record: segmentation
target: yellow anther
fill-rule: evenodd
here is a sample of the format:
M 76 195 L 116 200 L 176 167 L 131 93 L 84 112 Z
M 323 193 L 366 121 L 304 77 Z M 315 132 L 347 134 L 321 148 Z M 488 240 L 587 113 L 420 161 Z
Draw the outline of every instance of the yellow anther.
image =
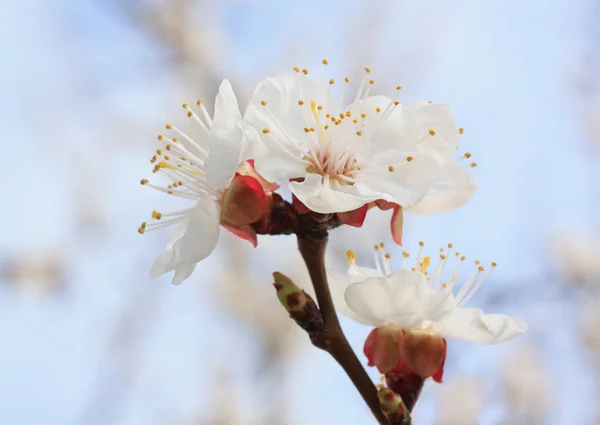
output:
M 478 271 L 481 272 L 485 271 L 484 270 L 484 265 L 483 267 L 482 265 L 478 267 Z
M 346 251 L 346 257 L 349 264 L 355 264 L 356 260 L 356 256 L 352 249 L 350 249 Z
M 402 86 L 398 85 L 396 88 L 396 90 L 400 91 L 402 88 Z
M 164 155 L 164 160 L 168 161 L 170 158 L 168 155 Z
M 394 166 L 390 165 L 389 167 L 388 165 L 388 171 L 390 172 L 394 172 L 395 169 Z
M 304 130 L 305 133 L 309 133 L 309 131 L 310 131 L 308 127 L 305 127 Z
M 150 162 L 153 163 L 155 163 L 157 160 L 157 156 L 155 155 L 151 158 Z
M 481 263 L 480 260 L 475 260 L 474 263 L 475 265 L 479 265 Z
M 300 68 L 296 66 L 296 67 L 293 68 L 294 71 L 299 73 L 300 72 Z
M 431 136 L 435 136 L 436 132 L 432 129 L 430 131 L 429 129 L 429 133 Z
M 145 230 L 146 229 L 142 227 L 138 227 L 137 231 L 138 231 L 139 234 L 144 234 Z
M 166 150 L 169 151 L 171 150 L 172 146 L 169 144 L 168 143 L 165 147 Z
M 335 83 L 334 79 L 332 77 L 329 81 L 330 86 L 331 85 Z
M 432 101 L 430 100 L 429 99 L 428 104 L 432 104 Z
M 262 106 L 266 106 L 267 105 L 267 101 L 265 100 L 261 100 L 261 102 L 260 102 Z
M 391 258 L 391 254 L 389 253 L 387 253 L 383 256 L 387 259 L 390 259 Z
M 345 83 L 349 83 L 349 81 L 350 81 L 348 77 L 345 77 L 344 79 Z
M 172 141 L 175 143 L 177 143 L 179 140 L 180 139 L 176 136 L 172 138 Z
M 262 131 L 263 134 L 267 134 L 271 132 L 270 131 L 268 128 L 264 128 Z
M 155 165 L 152 171 L 153 173 L 157 173 L 160 169 L 161 168 L 159 164 Z
M 161 161 L 157 166 L 161 167 L 159 168 L 175 169 L 175 167 L 171 164 L 168 163 L 164 161 Z
M 360 130 L 356 132 L 356 135 L 361 136 L 362 135 L 362 131 Z
M 384 242 L 380 242 L 379 245 L 379 247 L 383 249 L 385 247 L 385 243 Z
M 447 246 L 450 250 L 453 246 L 453 244 L 452 243 L 448 243 Z
M 328 130 L 329 126 L 329 125 L 326 124 L 324 127 L 324 130 Z
M 172 129 L 172 125 L 169 123 L 168 122 L 165 126 L 166 129 Z
M 162 155 L 162 153 L 163 153 L 161 149 L 157 149 L 156 152 L 157 155 Z
M 149 182 L 148 179 L 144 179 L 146 178 L 140 180 L 140 184 L 143 185 L 147 184 Z
M 464 132 L 464 128 L 460 127 L 458 130 L 458 133 L 462 135 Z
M 409 162 L 413 161 L 414 158 L 411 156 L 407 156 L 406 158 L 407 162 Z
M 431 257 L 429 256 L 425 256 L 423 259 L 423 261 L 420 266 L 420 269 L 421 273 L 426 274 L 431 262 Z
M 298 100 L 298 104 L 301 106 L 304 105 L 304 101 L 302 100 Z
M 327 59 L 323 59 L 322 62 L 323 65 L 328 65 L 329 63 Z
M 466 256 L 461 256 L 460 260 L 463 261 L 467 260 L 466 259 Z
M 347 117 L 351 117 L 352 115 L 351 111 L 346 111 L 345 116 Z
M 323 111 L 323 106 L 322 105 L 318 105 L 317 108 L 317 110 L 321 111 L 322 109 Z
M 374 245 L 374 250 L 377 251 L 379 250 L 379 246 L 377 245 L 378 244 Z
M 410 257 L 410 253 L 406 252 L 408 251 L 403 251 L 402 255 L 404 255 L 402 256 L 406 258 Z
M 444 289 L 447 287 L 447 283 L 445 282 L 443 282 L 441 287 Z
M 446 255 L 442 254 L 440 254 L 440 258 L 441 260 L 445 260 L 446 259 Z
M 158 140 L 161 140 L 162 141 L 164 137 L 162 134 L 158 134 Z
M 203 103 L 202 99 L 198 99 L 196 102 L 196 105 L 199 106 Z
M 179 180 L 181 181 L 179 181 L 176 183 L 180 186 L 183 186 L 184 182 L 183 184 L 183 181 Z
M 373 85 L 375 82 L 375 80 L 370 80 L 369 83 L 371 85 Z
M 353 119 L 353 123 L 356 123 L 354 124 L 358 123 L 358 120 L 357 119 Z
M 193 116 L 193 112 L 192 111 L 188 111 L 187 114 L 188 117 L 192 117 Z
M 397 106 L 401 103 L 399 101 L 394 101 L 394 106 Z
M 420 241 L 419 244 L 420 247 L 423 247 L 424 246 L 424 242 L 422 241 Z
M 376 107 L 376 112 L 379 113 L 381 112 L 381 108 L 380 107 Z
M 362 119 L 366 118 L 367 115 L 364 113 L 362 113 L 361 116 L 361 118 L 364 118 Z
M 471 158 L 472 154 L 469 152 L 467 152 L 464 154 L 464 158 L 468 159 Z
M 188 103 L 183 103 L 182 106 L 184 109 L 188 109 L 189 106 Z
M 340 113 L 339 115 L 340 119 L 344 119 L 345 117 L 344 113 Z
M 365 67 L 365 72 L 370 73 L 371 72 L 371 68 L 369 67 Z
M 413 267 L 412 266 L 411 271 L 415 272 L 417 270 L 415 269 L 417 268 Z
M 311 127 L 310 129 L 309 127 L 309 131 L 311 132 L 314 132 L 315 130 L 315 129 Z
M 152 213 L 152 218 L 158 220 L 162 217 L 162 214 L 159 212 L 155 210 L 153 210 Z
M 474 168 L 478 166 L 479 165 L 475 162 L 471 162 L 470 165 L 471 168 Z
M 326 118 L 330 118 L 331 116 L 328 112 L 325 116 Z
M 497 263 L 496 262 L 492 262 L 491 265 L 492 267 L 496 267 L 497 265 Z
M 303 69 L 302 72 L 305 76 L 306 75 L 308 74 L 308 70 L 307 69 Z

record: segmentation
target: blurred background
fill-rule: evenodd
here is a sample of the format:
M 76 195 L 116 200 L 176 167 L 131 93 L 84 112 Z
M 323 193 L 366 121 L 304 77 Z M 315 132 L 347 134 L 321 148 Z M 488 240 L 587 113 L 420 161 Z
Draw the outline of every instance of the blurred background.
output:
M 168 210 L 168 199 L 138 185 L 150 172 L 149 158 L 165 122 L 185 119 L 180 103 L 203 97 L 209 105 L 222 78 L 230 79 L 243 105 L 261 78 L 290 71 L 294 65 L 316 68 L 327 57 L 334 77 L 353 76 L 365 66 L 372 67 L 381 94 L 401 83 L 403 104 L 425 99 L 450 103 L 458 125 L 465 128 L 460 151 L 470 151 L 479 165 L 473 172 L 481 187 L 472 202 L 458 211 L 435 217 L 406 216 L 404 248 L 412 250 L 420 239 L 434 249 L 451 241 L 463 254 L 500 265 L 469 305 L 522 317 L 531 324 L 527 335 L 496 347 L 450 342 L 444 385 L 428 382 L 414 413 L 414 424 L 456 425 L 600 423 L 600 270 L 600 4 L 596 0 L 479 2 L 474 0 L 436 1 L 321 1 L 288 2 L 241 0 L 6 0 L 0 18 L 0 43 L 3 60 L 0 77 L 3 166 L 0 200 L 0 424 L 39 425 L 302 425 L 375 423 L 341 368 L 297 331 L 276 302 L 270 273 L 277 269 L 304 283 L 307 278 L 292 237 L 260 237 L 258 250 L 224 232 L 216 253 L 198 266 L 192 278 L 179 288 L 169 285 L 169 275 L 151 281 L 148 269 L 168 238 L 168 231 L 139 236 L 136 229 L 154 207 Z M 331 234 L 329 263 L 343 268 L 343 252 L 350 247 L 368 260 L 373 242 L 390 242 L 387 213 L 372 210 L 363 229 L 338 229 Z M 369 329 L 343 319 L 350 341 L 359 353 Z

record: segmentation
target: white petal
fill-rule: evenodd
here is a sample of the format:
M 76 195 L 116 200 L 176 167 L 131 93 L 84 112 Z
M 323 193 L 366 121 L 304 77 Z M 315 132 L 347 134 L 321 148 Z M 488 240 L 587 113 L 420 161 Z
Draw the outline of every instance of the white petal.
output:
M 364 144 L 360 152 L 368 152 L 372 155 L 385 150 L 395 149 L 405 152 L 413 152 L 418 151 L 417 144 L 418 139 L 415 137 L 415 133 L 409 125 L 410 121 L 407 120 L 405 108 L 401 105 L 395 106 L 384 121 L 382 118 L 383 113 L 393 100 L 385 96 L 373 96 L 361 100 L 356 108 L 360 114 L 366 114 L 365 125 L 365 131 L 370 135 L 369 142 Z M 380 113 L 375 112 L 377 107 L 381 109 Z
M 434 321 L 456 306 L 453 296 L 447 292 L 432 289 L 424 275 L 420 273 L 404 270 L 400 270 L 393 274 L 383 277 L 370 277 L 359 283 L 351 284 L 345 292 L 346 303 L 351 310 L 362 319 L 361 323 L 368 323 L 374 326 L 378 326 L 386 322 L 391 322 L 400 327 L 412 328 L 421 326 L 425 321 Z
M 243 119 L 260 132 L 267 127 L 278 140 L 285 137 L 279 129 L 283 128 L 285 132 L 293 141 L 297 142 L 305 138 L 304 128 L 307 124 L 304 119 L 303 108 L 297 102 L 302 99 L 307 106 L 311 99 L 322 105 L 323 93 L 323 85 L 305 77 L 301 77 L 296 74 L 289 74 L 262 80 L 255 91 Z M 269 114 L 267 110 L 260 102 L 266 101 L 268 108 L 274 115 Z
M 351 186 L 343 186 L 331 181 L 327 184 L 323 184 L 323 176 L 313 173 L 309 173 L 303 182 L 289 182 L 289 188 L 296 197 L 309 208 L 315 212 L 327 214 L 331 213 L 351 211 L 360 207 L 366 203 L 376 199 L 377 198 L 370 199 L 366 198 L 359 193 L 355 187 Z
M 154 262 L 151 269 L 151 277 L 155 278 L 167 272 L 174 270 L 179 260 L 178 254 L 174 248 L 175 244 L 182 238 L 186 231 L 187 227 L 187 219 L 186 222 L 177 225 L 165 250 Z
M 445 170 L 450 177 L 451 181 L 450 186 L 446 189 L 434 190 L 426 196 L 418 203 L 414 206 L 406 209 L 404 211 L 421 214 L 437 214 L 451 211 L 464 205 L 471 200 L 478 188 L 477 184 L 467 169 L 451 161 L 447 161 L 444 165 Z
M 260 136 L 255 128 L 243 121 L 240 125 L 244 133 L 250 140 L 253 145 L 253 156 L 255 160 L 255 169 L 268 181 L 275 182 L 287 179 L 303 177 L 306 175 L 306 169 L 311 165 L 306 161 L 302 160 L 297 150 L 293 144 L 270 137 L 269 135 Z
M 423 152 L 433 155 L 440 160 L 449 160 L 458 146 L 458 130 L 455 125 L 450 109 L 446 104 L 438 103 L 422 103 L 408 108 L 400 105 L 395 107 L 383 123 L 377 126 L 377 131 L 370 139 L 370 149 L 374 152 L 390 149 L 398 149 L 409 152 L 417 149 Z M 435 135 L 431 137 L 430 130 L 434 131 Z M 374 100 L 370 103 L 375 104 L 378 100 Z M 379 105 L 383 111 L 385 106 Z M 367 125 L 372 126 L 371 121 Z
M 171 282 L 175 285 L 178 285 L 190 277 L 196 267 L 196 263 L 193 262 L 189 263 L 180 263 L 175 270 L 175 274 Z
M 199 202 L 195 208 L 191 212 L 187 228 L 183 237 L 177 242 L 175 246 L 183 263 L 196 263 L 202 260 L 212 253 L 217 243 L 219 235 L 220 217 L 220 204 L 212 198 L 208 197 Z
M 364 281 L 367 277 L 347 274 L 328 269 L 327 274 L 328 281 L 331 295 L 337 312 L 353 320 L 366 325 L 370 325 L 370 323 L 364 320 L 350 309 L 346 303 L 345 296 L 345 292 L 349 285 L 353 283 Z
M 383 199 L 387 201 L 396 203 L 404 207 L 411 207 L 422 201 L 427 194 L 446 190 L 450 185 L 450 178 L 438 161 L 430 155 L 418 154 L 411 154 L 413 161 L 406 162 L 407 154 L 396 151 L 384 151 L 375 156 L 368 165 L 368 172 L 357 174 L 355 186 L 359 192 L 368 198 L 377 199 Z M 390 172 L 388 166 L 403 161 L 404 165 L 394 165 L 394 171 Z
M 238 125 L 241 119 L 241 115 L 236 97 L 228 80 L 224 80 L 220 87 L 215 102 L 215 109 L 213 122 L 211 130 L 212 144 L 205 162 L 204 169 L 207 180 L 214 189 L 224 189 L 228 186 L 239 164 L 247 158 L 243 157 L 245 147 L 242 138 L 243 134 Z
M 455 308 L 449 312 L 435 324 L 435 328 L 445 337 L 483 344 L 495 344 L 507 341 L 527 331 L 527 324 L 520 319 L 500 314 L 494 314 L 484 315 L 481 309 L 475 309 Z
M 419 140 L 424 139 L 419 143 L 420 151 L 436 155 L 441 159 L 450 159 L 459 145 L 459 139 L 458 130 L 456 126 L 449 105 L 442 103 L 420 103 L 408 109 L 407 119 L 411 124 L 411 129 L 414 133 L 415 140 Z M 436 135 L 432 136 L 428 132 L 433 129 Z

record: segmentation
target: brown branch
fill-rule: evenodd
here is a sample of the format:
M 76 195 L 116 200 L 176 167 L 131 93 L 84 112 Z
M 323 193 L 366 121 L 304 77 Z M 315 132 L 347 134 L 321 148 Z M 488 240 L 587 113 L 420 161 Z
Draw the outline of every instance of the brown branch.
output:
M 298 234 L 298 244 L 299 250 L 305 262 L 316 293 L 318 303 L 325 325 L 323 331 L 312 335 L 311 339 L 314 345 L 328 352 L 341 366 L 354 384 L 380 425 L 390 425 L 381 410 L 376 388 L 349 344 L 341 328 L 333 302 L 326 277 L 324 256 L 328 238 L 326 229 L 309 234 Z

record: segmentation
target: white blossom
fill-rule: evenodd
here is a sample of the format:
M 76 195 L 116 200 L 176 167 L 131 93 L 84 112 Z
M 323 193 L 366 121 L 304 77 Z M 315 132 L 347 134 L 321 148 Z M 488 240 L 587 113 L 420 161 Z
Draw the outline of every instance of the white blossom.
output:
M 396 99 L 401 88 L 398 85 L 395 98 L 368 95 L 375 81 L 371 79 L 371 70 L 367 67 L 354 98 L 349 105 L 345 106 L 349 80 L 345 78 L 339 97 L 333 93 L 334 79 L 327 79 L 327 60 L 320 83 L 308 77 L 308 71 L 295 68 L 296 73 L 265 79 L 258 86 L 244 116 L 242 127 L 246 135 L 255 142 L 253 149 L 257 170 L 269 181 L 291 180 L 289 187 L 293 194 L 311 210 L 321 213 L 330 213 L 351 211 L 376 200 L 386 200 L 418 213 L 433 213 L 449 211 L 459 207 L 470 200 L 477 187 L 467 170 L 476 163 L 461 164 L 452 158 L 458 146 L 458 132 L 448 105 L 438 103 L 424 103 L 411 107 L 403 107 Z M 458 160 L 471 158 L 467 153 Z
M 432 259 L 428 256 L 421 257 L 421 248 L 413 267 L 408 265 L 409 254 L 404 252 L 403 267 L 399 270 L 392 273 L 389 262 L 390 254 L 383 254 L 383 244 L 375 246 L 375 270 L 356 266 L 355 256 L 352 251 L 348 251 L 347 256 L 350 266 L 347 274 L 327 270 L 333 299 L 339 312 L 361 323 L 376 327 L 391 325 L 401 328 L 426 330 L 440 335 L 444 337 L 485 344 L 494 344 L 507 341 L 527 331 L 527 324 L 519 319 L 500 314 L 484 314 L 480 309 L 466 308 L 465 304 L 469 301 L 489 276 L 496 264 L 492 263 L 489 271 L 484 274 L 484 268 L 479 261 L 475 261 L 475 269 L 457 292 L 455 290 L 465 263 L 466 258 L 458 253 L 451 254 L 452 244 L 448 244 L 448 251 L 442 250 L 438 264 L 430 271 Z M 451 257 L 455 257 L 452 272 L 446 281 L 443 278 Z

